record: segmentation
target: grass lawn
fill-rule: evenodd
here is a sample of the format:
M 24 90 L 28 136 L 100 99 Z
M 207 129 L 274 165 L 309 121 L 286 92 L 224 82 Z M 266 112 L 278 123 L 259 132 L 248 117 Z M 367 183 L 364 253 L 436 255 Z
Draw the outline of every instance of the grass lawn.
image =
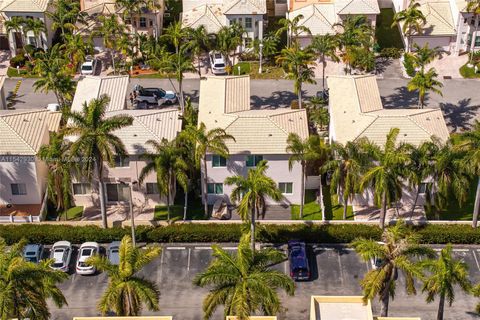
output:
M 385 8 L 380 10 L 380 15 L 377 16 L 375 34 L 375 36 L 380 47 L 381 48 L 389 48 L 393 47 L 398 48 L 404 48 L 403 42 L 398 27 L 391 27 L 393 20 L 394 13 L 393 9 L 389 8 Z
M 456 220 L 465 221 L 471 221 L 473 217 L 473 213 L 477 181 L 474 179 L 471 183 L 466 203 L 464 203 L 461 208 L 457 200 L 452 196 L 450 196 L 447 202 L 447 207 L 439 211 L 439 220 L 448 220 L 452 221 Z M 426 211 L 427 219 L 432 220 L 436 220 L 434 213 L 426 207 Z
M 338 203 L 338 197 L 335 195 L 331 196 L 329 190 L 328 186 L 323 188 L 324 196 L 325 214 L 326 220 L 342 220 L 343 216 L 343 206 Z M 316 200 L 316 190 L 306 190 L 305 197 L 305 202 L 303 220 L 321 220 L 322 218 L 321 208 L 320 207 Z M 299 218 L 300 205 L 292 205 L 291 207 L 292 219 L 296 220 L 300 219 Z M 347 220 L 353 220 L 353 214 L 352 207 L 348 205 L 347 210 Z
M 36 75 L 29 74 L 27 70 L 23 69 L 20 69 L 19 72 L 18 72 L 16 68 L 13 68 L 9 67 L 7 71 L 7 76 L 10 77 L 14 77 L 33 78 L 38 78 L 38 76 Z M 20 72 L 20 75 L 19 73 Z
M 82 206 L 75 206 L 61 213 L 59 213 L 59 217 L 58 219 L 62 221 L 69 220 L 80 220 L 83 214 L 84 207 Z M 65 218 L 66 215 L 66 220 Z
M 263 64 L 263 69 L 261 74 L 258 73 L 259 66 L 259 62 L 239 62 L 234 66 L 232 71 L 234 75 L 239 75 L 238 70 L 238 66 L 240 66 L 240 75 L 246 74 L 250 74 L 252 79 L 284 79 L 284 72 L 282 68 L 274 65 Z
M 205 220 L 204 208 L 200 198 L 192 196 L 194 194 L 189 194 L 188 204 L 187 211 L 187 220 Z M 184 200 L 184 196 L 183 191 L 179 190 L 176 195 L 175 204 L 171 206 L 171 213 L 170 220 L 183 220 Z M 155 207 L 154 218 L 156 220 L 167 220 L 168 213 L 167 206 L 159 205 Z
M 468 64 L 465 64 L 465 65 L 461 67 L 459 71 L 463 78 L 480 78 L 480 72 L 475 73 L 475 71 L 473 67 L 471 68 L 466 65 Z

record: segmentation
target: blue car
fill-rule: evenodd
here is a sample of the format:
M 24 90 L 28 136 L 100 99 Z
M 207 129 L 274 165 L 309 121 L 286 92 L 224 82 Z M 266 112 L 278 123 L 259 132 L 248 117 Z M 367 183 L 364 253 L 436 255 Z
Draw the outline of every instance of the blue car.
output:
M 305 281 L 309 280 L 311 276 L 310 269 L 307 256 L 306 245 L 304 242 L 298 241 L 288 241 L 288 254 L 290 269 L 290 275 L 294 281 Z

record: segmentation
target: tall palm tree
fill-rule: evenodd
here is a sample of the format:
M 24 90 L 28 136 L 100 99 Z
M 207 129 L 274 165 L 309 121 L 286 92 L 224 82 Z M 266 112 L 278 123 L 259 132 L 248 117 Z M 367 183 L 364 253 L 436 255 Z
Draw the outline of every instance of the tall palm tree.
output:
M 0 319 L 24 319 L 28 318 L 32 319 L 47 320 L 51 318 L 47 302 L 50 298 L 58 308 L 68 303 L 57 285 L 69 277 L 67 274 L 60 271 L 55 271 L 50 268 L 51 260 L 42 261 L 37 264 L 25 260 L 23 256 L 23 249 L 26 243 L 23 241 L 18 242 L 8 247 L 4 240 L 0 237 Z
M 103 165 L 105 161 L 110 165 L 114 165 L 114 159 L 116 155 L 123 156 L 127 154 L 123 142 L 115 135 L 114 131 L 123 128 L 132 124 L 133 120 L 132 116 L 122 115 L 117 115 L 107 118 L 105 114 L 107 106 L 110 98 L 104 95 L 99 98 L 84 103 L 82 112 L 69 112 L 67 116 L 73 123 L 65 128 L 65 135 L 77 136 L 77 140 L 72 143 L 70 150 L 73 156 L 79 155 L 89 160 L 84 163 L 84 168 L 85 176 L 91 181 L 95 178 L 98 187 L 103 227 L 107 229 L 107 220 L 103 179 Z
M 315 84 L 314 75 L 314 67 L 311 65 L 315 65 L 313 53 L 308 49 L 302 49 L 296 45 L 292 47 L 283 49 L 277 59 L 277 63 L 281 65 L 286 73 L 287 79 L 294 80 L 294 92 L 298 97 L 298 103 L 300 110 L 302 107 L 302 86 L 304 83 Z
M 427 292 L 426 302 L 429 303 L 433 302 L 436 296 L 439 296 L 439 304 L 437 316 L 437 320 L 443 320 L 444 316 L 444 310 L 445 300 L 447 300 L 450 307 L 453 303 L 455 298 L 454 286 L 459 286 L 465 293 L 469 293 L 471 286 L 469 279 L 468 266 L 463 260 L 455 259 L 452 255 L 452 247 L 449 243 L 446 247 L 441 250 L 438 258 L 428 259 L 421 262 L 421 265 L 425 268 L 428 273 L 427 277 L 423 282 L 422 292 Z
M 478 217 L 480 212 L 480 122 L 476 120 L 471 130 L 466 132 L 462 133 L 458 148 L 467 152 L 463 166 L 473 175 L 478 177 L 478 180 L 473 215 L 472 226 L 476 228 L 477 226 Z
M 467 4 L 467 12 L 472 13 L 474 17 L 475 21 L 475 32 L 472 36 L 472 38 L 470 48 L 470 55 L 469 62 L 471 63 L 473 59 L 474 55 L 475 41 L 475 39 L 478 35 L 478 29 L 480 22 L 480 0 L 469 0 Z
M 309 28 L 305 26 L 300 24 L 301 20 L 303 20 L 304 16 L 300 14 L 295 17 L 296 18 L 291 19 L 287 18 L 283 18 L 278 21 L 278 25 L 280 26 L 277 30 L 275 34 L 278 38 L 279 37 L 286 32 L 287 34 L 287 48 L 289 48 L 293 45 L 298 45 L 297 40 L 298 35 L 302 33 L 309 35 L 311 35 L 311 32 Z M 295 39 L 295 42 L 293 43 L 292 39 Z
M 152 172 L 156 173 L 158 187 L 160 195 L 164 195 L 167 196 L 167 205 L 168 213 L 167 220 L 170 221 L 170 211 L 172 192 L 175 186 L 175 182 L 177 182 L 181 185 L 185 192 L 187 191 L 188 180 L 186 172 L 188 170 L 188 166 L 181 156 L 181 152 L 177 146 L 176 141 L 169 141 L 164 138 L 160 143 L 151 139 L 146 143 L 153 147 L 154 152 L 148 152 L 141 156 L 143 159 L 147 160 L 147 164 L 141 171 L 139 178 L 139 183 L 142 183 L 147 176 Z
M 118 17 L 115 15 L 111 15 L 109 16 L 103 16 L 97 17 L 101 23 L 98 32 L 102 37 L 105 48 L 107 48 L 111 57 L 113 71 L 114 75 L 116 70 L 115 67 L 115 51 L 117 50 L 118 44 L 117 42 L 119 34 L 125 34 L 125 26 L 118 21 Z
M 202 185 L 204 201 L 204 210 L 205 216 L 208 216 L 208 207 L 207 184 L 208 180 L 207 165 L 207 153 L 211 154 L 215 154 L 228 159 L 229 151 L 225 141 L 230 140 L 236 141 L 232 135 L 227 134 L 225 130 L 220 128 L 215 128 L 207 131 L 206 125 L 202 122 L 197 126 L 189 124 L 181 134 L 185 138 L 195 145 L 195 162 L 197 167 L 201 167 L 203 161 L 203 178 Z
M 357 142 L 347 142 L 345 146 L 339 143 L 333 143 L 332 147 L 334 155 L 332 159 L 325 164 L 323 171 L 332 173 L 330 187 L 331 185 L 331 192 L 342 198 L 343 208 L 343 219 L 346 220 L 347 210 L 349 201 L 353 201 L 353 196 L 359 191 L 362 174 L 369 161 L 367 154 L 362 150 L 361 145 Z
M 285 259 L 284 254 L 275 249 L 269 248 L 256 251 L 249 248 L 248 233 L 242 236 L 237 253 L 230 253 L 216 245 L 212 246 L 214 259 L 206 270 L 196 275 L 193 282 L 196 286 L 212 288 L 203 303 L 204 319 L 209 320 L 219 305 L 224 305 L 224 316 L 235 316 L 240 320 L 246 320 L 253 314 L 259 311 L 267 315 L 275 315 L 281 310 L 281 302 L 277 293 L 278 289 L 283 289 L 289 297 L 294 295 L 295 285 L 291 278 L 281 272 L 270 268 Z
M 409 6 L 405 10 L 395 13 L 393 19 L 392 28 L 395 26 L 402 25 L 401 28 L 403 33 L 407 38 L 408 43 L 407 46 L 407 52 L 410 52 L 412 44 L 411 41 L 411 37 L 415 34 L 422 34 L 423 30 L 423 27 L 426 23 L 426 18 L 420 8 L 421 4 L 414 0 L 411 0 Z
M 246 177 L 239 175 L 232 176 L 225 179 L 225 184 L 235 186 L 231 193 L 230 197 L 233 202 L 239 202 L 238 212 L 242 220 L 250 223 L 251 250 L 255 251 L 255 219 L 265 212 L 266 206 L 266 197 L 278 202 L 284 198 L 275 181 L 269 177 L 265 173 L 268 168 L 267 161 L 262 159 L 255 168 L 249 170 Z
M 430 48 L 428 43 L 427 43 L 422 47 L 415 43 L 413 47 L 415 50 L 414 54 L 412 54 L 413 62 L 416 67 L 419 67 L 422 72 L 424 71 L 426 65 L 430 63 L 436 58 L 441 56 L 443 52 L 443 48 L 439 47 Z
M 46 163 L 48 169 L 47 182 L 47 193 L 50 200 L 56 207 L 57 211 L 64 211 L 71 207 L 71 197 L 72 199 L 71 188 L 72 183 L 71 175 L 74 167 L 70 161 L 66 161 L 69 156 L 69 143 L 66 142 L 62 133 L 51 132 L 50 135 L 50 140 L 48 144 L 41 147 L 38 153 L 39 158 Z
M 201 60 L 204 53 L 208 51 L 210 40 L 210 35 L 208 34 L 204 25 L 202 25 L 196 28 L 189 28 L 187 32 L 188 34 L 187 36 L 189 40 L 188 45 L 189 49 L 192 51 L 193 55 L 197 60 L 197 70 L 200 77 L 201 77 Z
M 64 38 L 64 42 L 62 46 L 63 51 L 67 58 L 69 60 L 73 70 L 76 70 L 77 66 L 85 61 L 87 54 L 93 52 L 93 41 L 89 38 L 85 39 L 79 34 L 66 34 Z
M 174 73 L 178 84 L 178 92 L 180 105 L 182 114 L 184 113 L 185 101 L 183 89 L 183 85 L 184 73 L 189 72 L 195 72 L 196 70 L 193 64 L 191 56 L 189 54 L 187 45 L 182 45 L 179 50 L 178 53 L 174 53 L 161 56 L 156 56 L 150 61 L 159 66 L 160 69 L 168 74 Z
M 372 143 L 364 143 L 363 146 L 372 157 L 374 161 L 372 166 L 364 173 L 360 181 L 359 190 L 363 192 L 366 188 L 371 188 L 374 194 L 374 203 L 381 208 L 379 223 L 380 227 L 384 229 L 385 223 L 385 219 L 387 208 L 391 203 L 401 200 L 403 185 L 404 187 L 405 170 L 410 160 L 408 150 L 410 150 L 409 145 L 402 143 L 398 143 L 397 138 L 400 132 L 399 128 L 392 128 L 388 134 L 384 146 L 380 147 Z
M 51 28 L 53 31 L 60 30 L 61 39 L 63 40 L 67 33 L 72 33 L 76 28 L 76 23 L 85 23 L 85 15 L 80 9 L 80 4 L 78 1 L 70 0 L 54 0 L 51 5 L 53 10 L 46 11 L 46 15 L 52 20 Z
M 216 47 L 221 54 L 227 59 L 227 63 L 232 67 L 235 63 L 230 60 L 231 54 L 235 60 L 235 57 L 237 48 L 242 44 L 243 38 L 245 31 L 242 26 L 237 23 L 230 24 L 232 25 L 222 27 L 217 33 L 215 41 L 216 43 Z
M 337 54 L 338 40 L 336 36 L 329 34 L 324 35 L 318 35 L 314 36 L 312 42 L 311 47 L 319 59 L 322 64 L 322 89 L 325 90 L 325 70 L 327 63 L 327 58 L 328 58 L 335 62 L 339 61 Z
M 408 82 L 407 87 L 408 91 L 413 91 L 417 90 L 419 97 L 418 104 L 418 108 L 424 109 L 425 104 L 425 96 L 427 92 L 431 91 L 440 95 L 443 96 L 442 91 L 439 89 L 443 87 L 443 84 L 437 80 L 438 76 L 437 71 L 433 68 L 431 68 L 426 72 L 423 70 L 418 71 L 412 79 Z
M 109 278 L 108 285 L 103 295 L 98 303 L 98 310 L 104 315 L 110 312 L 114 312 L 118 316 L 137 316 L 141 314 L 143 304 L 151 311 L 158 311 L 159 307 L 159 300 L 160 292 L 155 283 L 142 277 L 138 276 L 138 272 L 146 265 L 155 259 L 161 253 L 161 248 L 157 246 L 151 246 L 144 248 L 138 248 L 133 245 L 131 237 L 127 235 L 123 237 L 119 250 L 119 264 L 113 265 L 106 256 L 97 255 L 87 259 L 87 263 L 93 266 L 98 270 L 106 272 Z
M 328 126 L 330 121 L 330 115 L 328 109 L 325 104 L 327 102 L 323 99 L 318 97 L 312 97 L 309 102 L 307 108 L 307 114 L 309 119 L 310 125 L 315 128 L 319 127 L 320 131 L 328 130 Z
M 166 28 L 163 31 L 162 37 L 168 40 L 173 45 L 175 49 L 175 53 L 177 54 L 179 53 L 181 44 L 187 42 L 187 38 L 190 32 L 191 32 L 189 28 L 185 28 L 180 20 L 172 23 Z
M 115 4 L 117 8 L 122 14 L 124 22 L 129 18 L 132 29 L 132 34 L 136 34 L 137 32 L 134 21 L 134 17 L 139 15 L 145 10 L 155 9 L 157 6 L 154 0 L 115 0 Z
M 351 245 L 363 260 L 368 263 L 373 260 L 381 261 L 381 264 L 367 272 L 361 282 L 364 299 L 368 300 L 378 296 L 380 301 L 381 306 L 380 317 L 388 317 L 388 312 L 390 298 L 394 298 L 396 286 L 396 281 L 398 277 L 398 272 L 401 271 L 405 278 L 405 287 L 408 294 L 416 294 L 414 282 L 416 278 L 423 278 L 422 267 L 413 261 L 414 258 L 425 257 L 434 258 L 435 254 L 433 250 L 419 245 L 419 237 L 406 227 L 405 222 L 399 221 L 396 225 L 388 228 L 383 231 L 381 243 L 371 239 L 360 238 L 353 241 Z
M 312 135 L 308 140 L 308 152 L 307 156 L 308 160 L 318 167 L 319 175 L 319 203 L 322 213 L 322 220 L 325 220 L 325 208 L 323 198 L 323 180 L 324 168 L 332 156 L 332 150 L 330 145 L 326 142 L 324 138 L 317 135 Z
M 7 32 L 15 32 L 19 34 L 21 39 L 22 47 L 24 46 L 25 42 L 24 38 L 25 38 L 24 32 L 23 30 L 24 26 L 25 18 L 17 16 L 14 16 L 4 22 L 5 27 Z
M 250 47 L 252 48 L 255 55 L 259 56 L 261 51 L 264 59 L 267 61 L 269 60 L 278 53 L 278 48 L 279 40 L 274 33 L 269 33 L 271 34 L 264 35 L 263 39 L 254 39 L 252 42 Z
M 43 45 L 43 41 L 41 37 L 42 33 L 46 32 L 47 31 L 44 23 L 42 20 L 33 18 L 27 18 L 25 19 L 24 20 L 24 25 L 23 30 L 25 33 L 32 32 L 35 38 L 36 46 L 37 47 L 41 46 Z

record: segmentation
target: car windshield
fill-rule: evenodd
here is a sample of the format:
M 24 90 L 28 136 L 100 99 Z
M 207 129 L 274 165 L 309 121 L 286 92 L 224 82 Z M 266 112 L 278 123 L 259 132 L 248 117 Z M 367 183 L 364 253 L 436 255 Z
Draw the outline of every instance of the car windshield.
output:
M 213 66 L 217 68 L 221 68 L 225 67 L 225 64 L 221 63 L 218 63 Z
M 85 268 L 91 267 L 91 266 L 87 264 L 87 263 L 83 261 L 79 261 L 78 263 L 78 267 Z
M 36 254 L 36 252 L 34 251 L 29 251 L 25 252 L 25 255 L 28 256 L 35 256 Z
M 91 256 L 93 251 L 93 249 L 89 248 L 85 248 L 84 250 L 83 248 L 81 255 L 84 256 Z
M 111 254 L 118 254 L 119 250 L 118 248 L 115 248 L 111 249 Z
M 93 70 L 92 69 L 92 66 L 90 65 L 83 65 L 82 68 L 82 70 L 89 71 Z
M 60 268 L 64 266 L 63 262 L 55 262 L 51 265 L 55 268 Z

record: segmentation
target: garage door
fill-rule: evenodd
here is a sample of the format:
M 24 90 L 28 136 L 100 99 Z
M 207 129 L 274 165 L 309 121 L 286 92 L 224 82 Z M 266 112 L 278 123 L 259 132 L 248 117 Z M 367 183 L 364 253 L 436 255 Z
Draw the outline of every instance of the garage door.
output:
M 423 46 L 428 43 L 430 48 L 436 47 L 440 47 L 444 50 L 446 51 L 450 51 L 451 37 L 445 36 L 447 37 L 415 37 L 414 39 L 414 43 L 416 43 L 420 46 Z

